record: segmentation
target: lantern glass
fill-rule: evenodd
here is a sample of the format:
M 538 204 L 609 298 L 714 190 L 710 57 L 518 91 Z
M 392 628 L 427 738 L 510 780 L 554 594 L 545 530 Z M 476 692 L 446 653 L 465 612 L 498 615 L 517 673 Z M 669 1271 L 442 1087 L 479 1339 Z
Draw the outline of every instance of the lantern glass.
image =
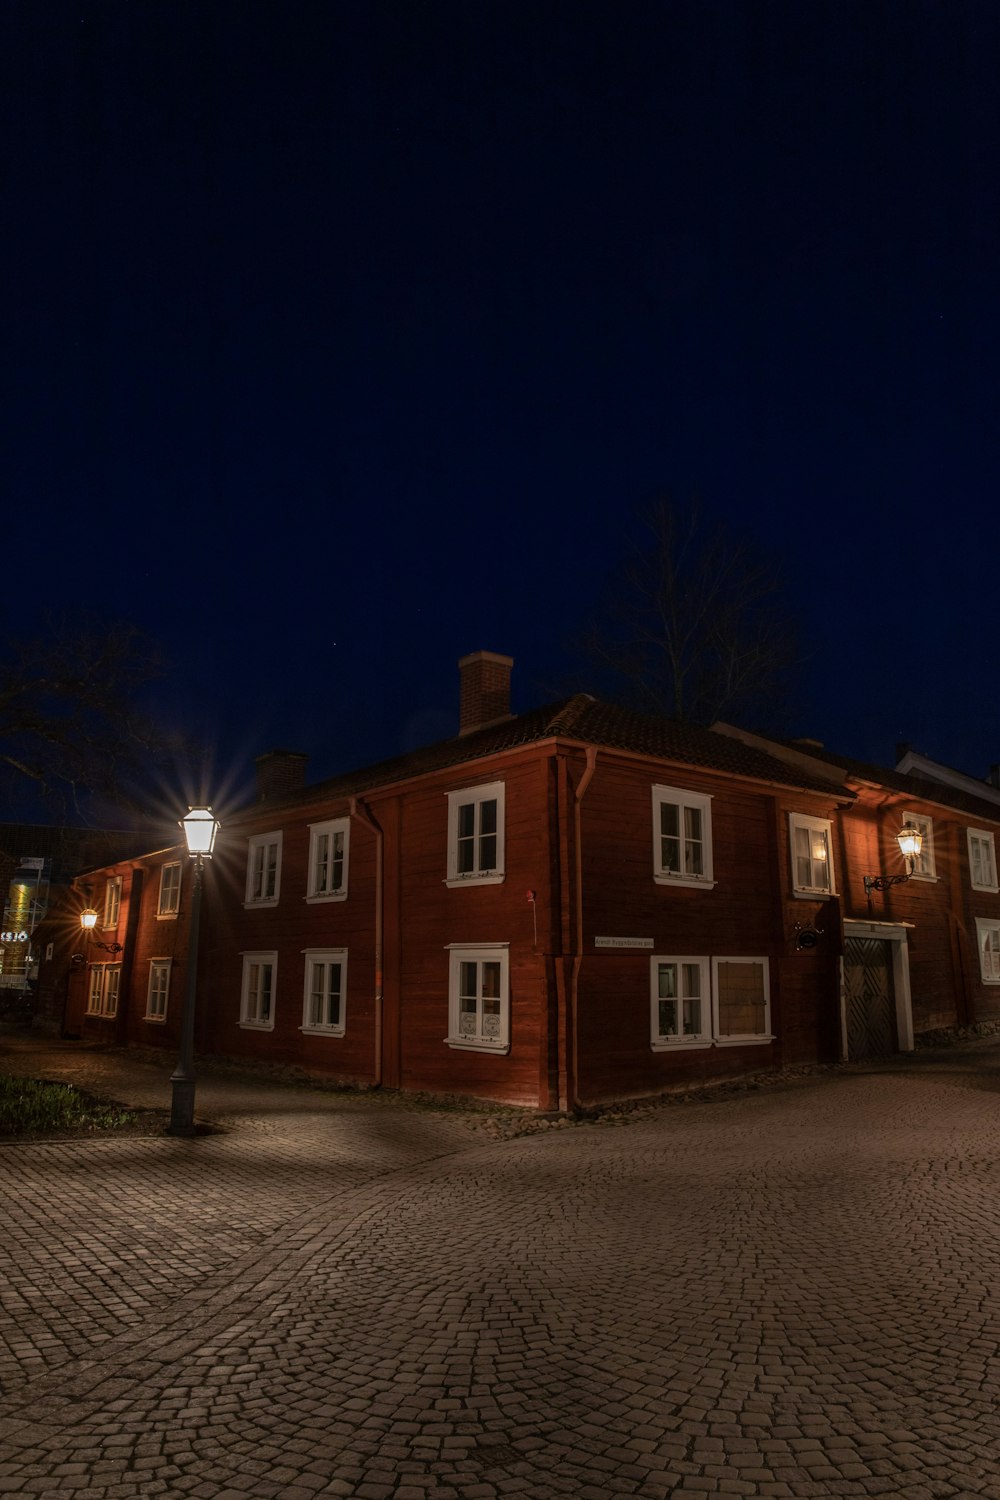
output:
M 220 826 L 210 807 L 192 807 L 181 823 L 189 853 L 192 857 L 196 856 L 211 857 L 217 833 Z
M 82 929 L 86 931 L 91 931 L 95 929 L 98 919 L 98 914 L 96 910 L 88 907 L 81 912 L 80 919 Z
M 907 822 L 902 828 L 897 836 L 897 841 L 902 855 L 906 858 L 915 860 L 919 857 L 922 846 L 922 836 L 919 830 L 914 824 Z

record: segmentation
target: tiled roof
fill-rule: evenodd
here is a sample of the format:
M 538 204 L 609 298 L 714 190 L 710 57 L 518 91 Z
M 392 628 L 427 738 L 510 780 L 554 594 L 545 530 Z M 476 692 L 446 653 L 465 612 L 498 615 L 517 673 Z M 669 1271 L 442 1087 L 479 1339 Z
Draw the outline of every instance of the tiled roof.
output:
M 243 809 L 244 815 L 256 810 L 353 795 L 555 737 L 597 746 L 630 751 L 683 765 L 697 766 L 769 783 L 839 795 L 827 777 L 816 776 L 742 742 L 701 727 L 635 712 L 599 701 L 584 693 L 500 722 L 411 752 L 402 756 L 332 778 Z
M 117 831 L 35 824 L 2 823 L 0 827 L 0 852 L 12 859 L 38 857 L 51 861 L 51 880 L 53 884 L 65 883 L 83 870 L 104 867 L 119 860 L 137 856 L 148 851 L 151 837 L 149 831 Z
M 781 741 L 794 750 L 835 767 L 849 777 L 871 782 L 916 798 L 996 822 L 1000 821 L 1000 805 L 942 782 L 865 762 L 829 751 L 825 747 L 808 745 L 801 741 Z

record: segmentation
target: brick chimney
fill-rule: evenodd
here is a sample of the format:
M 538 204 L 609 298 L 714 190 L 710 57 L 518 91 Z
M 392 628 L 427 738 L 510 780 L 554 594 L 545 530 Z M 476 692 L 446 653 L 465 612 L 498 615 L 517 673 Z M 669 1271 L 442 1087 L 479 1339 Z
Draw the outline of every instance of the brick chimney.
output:
M 490 724 L 502 721 L 510 717 L 510 689 L 513 658 L 487 651 L 479 651 L 461 658 L 458 663 L 460 675 L 460 719 L 459 734 L 463 735 Z
M 272 750 L 255 758 L 257 802 L 271 799 L 300 789 L 304 786 L 306 767 L 308 758 L 305 754 L 283 750 Z

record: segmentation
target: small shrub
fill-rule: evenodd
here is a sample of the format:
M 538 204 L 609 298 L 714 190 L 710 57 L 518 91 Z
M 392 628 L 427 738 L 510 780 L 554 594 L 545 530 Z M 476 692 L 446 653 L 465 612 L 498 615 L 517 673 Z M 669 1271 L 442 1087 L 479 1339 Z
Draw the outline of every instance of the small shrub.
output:
M 134 1113 L 119 1106 L 98 1101 L 69 1084 L 50 1082 L 0 1075 L 0 1137 L 7 1138 L 43 1134 L 49 1132 L 111 1131 L 125 1128 L 133 1121 Z

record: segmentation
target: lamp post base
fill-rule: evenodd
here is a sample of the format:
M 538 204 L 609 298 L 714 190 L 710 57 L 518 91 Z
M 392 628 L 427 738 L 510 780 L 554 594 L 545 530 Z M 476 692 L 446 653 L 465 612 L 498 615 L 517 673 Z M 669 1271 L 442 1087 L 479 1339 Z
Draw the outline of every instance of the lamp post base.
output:
M 194 1113 L 195 1079 L 179 1078 L 175 1076 L 171 1078 L 172 1088 L 171 1113 L 166 1133 L 171 1135 L 189 1137 L 195 1135 Z

